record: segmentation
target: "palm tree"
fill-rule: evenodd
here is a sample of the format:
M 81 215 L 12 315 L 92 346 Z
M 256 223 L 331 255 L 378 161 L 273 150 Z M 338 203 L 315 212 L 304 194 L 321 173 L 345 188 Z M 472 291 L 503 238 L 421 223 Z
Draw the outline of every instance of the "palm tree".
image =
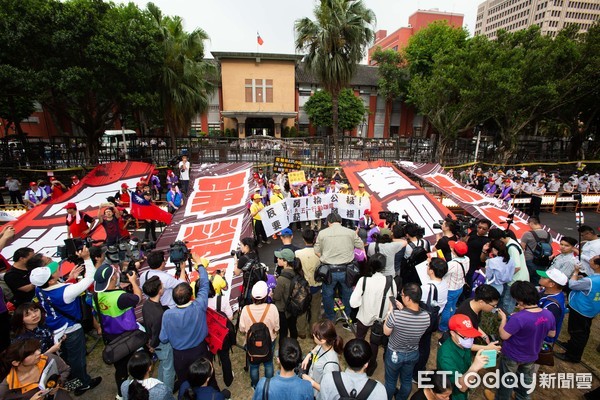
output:
M 306 52 L 304 60 L 308 70 L 318 78 L 322 87 L 332 94 L 332 103 L 333 131 L 336 159 L 339 164 L 339 155 L 338 108 L 339 104 L 338 100 L 340 91 L 349 84 L 356 70 L 357 65 L 364 57 L 366 48 L 374 39 L 374 26 L 376 19 L 372 10 L 366 8 L 362 0 L 320 0 L 320 4 L 316 6 L 314 11 L 315 21 L 307 17 L 300 19 L 295 22 L 296 39 L 295 44 L 297 52 Z
M 182 18 L 178 17 L 163 16 L 161 10 L 152 3 L 148 3 L 147 7 L 156 25 L 159 29 L 165 57 L 164 63 L 158 86 L 165 127 L 171 135 L 173 149 L 176 150 L 175 137 L 180 136 L 189 131 L 193 117 L 207 110 L 209 101 L 209 97 L 215 86 L 210 80 L 216 76 L 216 69 L 213 64 L 204 60 L 204 41 L 209 39 L 208 34 L 199 27 L 190 33 L 184 31 Z

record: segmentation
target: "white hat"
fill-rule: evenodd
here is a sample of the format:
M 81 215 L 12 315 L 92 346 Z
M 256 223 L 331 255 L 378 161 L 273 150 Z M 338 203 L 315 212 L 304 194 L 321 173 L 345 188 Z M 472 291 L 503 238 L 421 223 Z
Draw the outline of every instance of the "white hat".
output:
M 50 268 L 43 266 L 45 267 L 41 267 L 35 268 L 31 271 L 30 276 L 30 282 L 35 286 L 42 286 L 46 284 L 49 280 L 52 274 Z
M 268 292 L 268 287 L 266 282 L 264 281 L 259 281 L 254 284 L 254 285 L 251 292 L 253 298 L 257 300 L 259 300 L 263 299 L 267 296 Z
M 564 286 L 567 284 L 568 280 L 567 276 L 561 271 L 555 268 L 551 268 L 545 271 L 539 270 L 537 270 L 537 274 L 542 277 L 550 279 L 556 283 L 562 286 Z

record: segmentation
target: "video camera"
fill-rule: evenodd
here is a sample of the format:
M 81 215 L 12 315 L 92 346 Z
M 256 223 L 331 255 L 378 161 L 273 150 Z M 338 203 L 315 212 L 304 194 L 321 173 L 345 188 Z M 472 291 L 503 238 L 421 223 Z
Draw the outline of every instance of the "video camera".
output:
M 405 214 L 400 217 L 400 213 L 396 212 L 388 211 L 379 211 L 378 215 L 380 220 L 385 220 L 387 226 L 390 227 L 396 224 L 405 225 L 409 220 L 408 214 Z M 403 221 L 399 221 L 401 217 Z
M 179 277 L 181 273 L 181 263 L 186 261 L 188 262 L 190 273 L 192 269 L 191 254 L 187 246 L 185 241 L 175 241 L 170 245 L 169 256 L 170 260 L 174 263 L 176 268 L 175 273 L 175 277 Z
M 457 214 L 455 220 L 449 215 L 443 220 L 439 220 L 438 223 L 432 225 L 433 229 L 442 229 L 442 225 L 445 221 L 453 223 L 456 227 L 453 233 L 460 237 L 464 237 L 468 235 L 470 229 L 471 230 L 476 229 L 477 222 L 477 218 L 471 217 L 464 215 Z
M 237 249 L 239 250 L 231 250 L 230 255 L 233 257 L 237 257 L 235 258 L 240 259 L 243 254 L 241 250 Z
M 89 237 L 85 239 L 77 238 L 70 238 L 64 240 L 64 246 L 58 246 L 57 253 L 60 258 L 64 260 L 67 260 L 76 264 L 82 264 L 83 260 L 76 254 L 80 251 L 85 247 L 91 248 L 93 241 Z

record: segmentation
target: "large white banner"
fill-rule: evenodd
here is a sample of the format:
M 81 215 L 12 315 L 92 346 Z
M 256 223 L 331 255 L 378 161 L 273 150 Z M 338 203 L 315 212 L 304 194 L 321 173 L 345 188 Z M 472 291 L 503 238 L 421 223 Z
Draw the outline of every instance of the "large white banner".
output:
M 366 197 L 359 197 L 352 195 L 347 195 L 336 193 L 330 194 L 319 194 L 307 197 L 293 198 L 289 198 L 270 206 L 264 208 L 259 214 L 262 220 L 267 236 L 270 236 L 284 229 L 295 222 L 308 221 L 321 219 L 326 217 L 333 211 L 337 212 L 342 218 L 352 220 L 358 220 L 363 216 L 364 210 L 370 209 L 370 200 Z

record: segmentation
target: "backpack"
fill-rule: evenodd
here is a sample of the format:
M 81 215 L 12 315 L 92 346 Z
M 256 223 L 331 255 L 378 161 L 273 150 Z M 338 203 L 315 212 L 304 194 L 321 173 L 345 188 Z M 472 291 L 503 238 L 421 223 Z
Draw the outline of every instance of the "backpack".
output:
M 247 334 L 247 339 L 246 348 L 248 360 L 253 364 L 257 364 L 269 361 L 271 361 L 273 356 L 272 349 L 272 342 L 270 332 L 264 321 L 271 305 L 268 303 L 259 321 L 256 321 L 249 308 L 248 309 L 248 314 L 252 322 Z
M 552 239 L 549 233 L 547 233 L 547 238 L 542 241 L 538 235 L 533 231 L 531 231 L 532 235 L 533 235 L 536 242 L 536 245 L 534 249 L 532 249 L 533 259 L 534 264 L 542 267 L 546 267 L 551 264 L 550 257 L 553 251 L 551 245 Z
M 427 302 L 420 301 L 420 307 L 427 312 L 430 316 L 430 325 L 426 332 L 433 332 L 437 330 L 439 326 L 439 315 L 440 307 L 437 302 L 438 302 L 438 293 L 437 286 L 433 284 L 429 283 L 433 288 L 429 290 L 429 293 L 427 298 Z
M 206 311 L 206 320 L 208 329 L 208 333 L 206 339 L 207 344 L 212 354 L 217 354 L 218 351 L 224 349 L 224 345 L 229 333 L 227 324 L 228 318 L 219 312 L 209 307 Z
M 247 293 L 250 293 L 252 288 L 256 282 L 261 281 L 267 281 L 267 266 L 255 259 L 252 259 L 247 262 L 242 269 L 244 272 L 243 288 L 243 292 L 239 299 L 240 308 L 246 306 L 247 304 L 245 300 L 249 298 Z
M 410 268 L 415 268 L 419 264 L 427 260 L 428 249 L 427 251 L 424 239 L 419 239 L 415 245 L 413 242 L 408 242 L 408 245 L 411 247 L 412 251 L 410 255 L 407 259 L 407 266 Z
M 310 286 L 306 279 L 302 276 L 297 274 L 293 275 L 286 271 L 282 271 L 281 275 L 290 280 L 290 289 L 285 308 L 287 312 L 294 316 L 298 316 L 304 314 L 310 307 L 312 296 L 310 290 Z
M 377 385 L 377 381 L 369 378 L 367 382 L 358 395 L 354 388 L 349 395 L 345 387 L 341 376 L 341 372 L 337 371 L 333 371 L 332 374 L 335 385 L 339 395 L 340 395 L 339 400 L 367 400 Z

